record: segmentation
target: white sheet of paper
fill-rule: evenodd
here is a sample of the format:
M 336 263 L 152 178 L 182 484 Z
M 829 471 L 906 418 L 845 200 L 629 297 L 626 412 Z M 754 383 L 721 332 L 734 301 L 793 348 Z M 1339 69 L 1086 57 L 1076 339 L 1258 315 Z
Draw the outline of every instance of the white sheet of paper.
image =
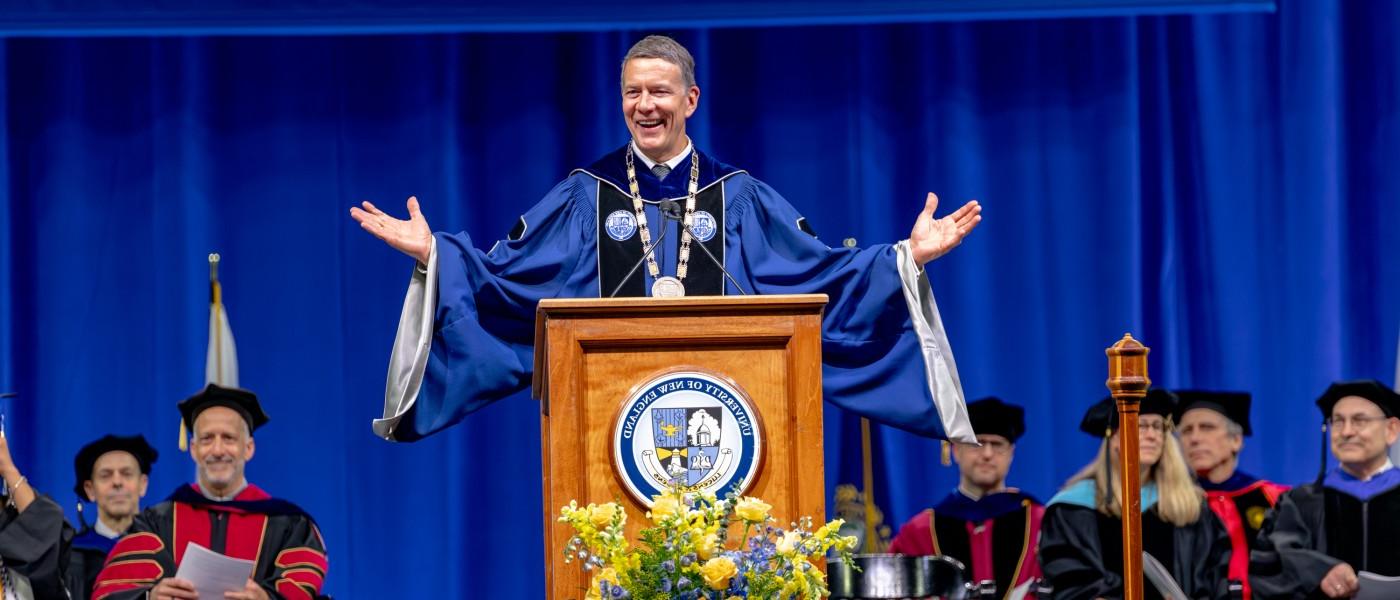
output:
M 242 590 L 253 572 L 254 562 L 249 560 L 232 558 L 213 551 L 194 542 L 188 542 L 175 577 L 192 582 L 197 588 L 200 600 L 222 600 L 226 591 Z
M 1143 573 L 1145 577 L 1157 590 L 1159 595 L 1170 600 L 1189 600 L 1179 584 L 1159 561 L 1144 550 L 1143 555 Z
M 1388 600 L 1400 598 L 1400 577 L 1389 577 L 1366 571 L 1361 571 L 1358 575 L 1359 592 L 1354 596 L 1354 600 Z

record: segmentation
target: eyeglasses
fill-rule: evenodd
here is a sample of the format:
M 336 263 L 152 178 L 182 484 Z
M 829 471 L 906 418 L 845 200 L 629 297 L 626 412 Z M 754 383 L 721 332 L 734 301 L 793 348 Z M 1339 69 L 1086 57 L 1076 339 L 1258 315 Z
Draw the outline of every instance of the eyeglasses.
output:
M 981 446 L 968 445 L 959 445 L 969 452 L 979 452 L 985 450 L 989 450 L 996 455 L 1005 455 L 1010 452 L 1012 445 L 1010 442 L 1000 439 L 986 439 L 980 441 Z
M 1369 428 L 1372 424 L 1384 421 L 1389 417 L 1381 416 L 1355 415 L 1349 419 L 1344 416 L 1334 416 L 1328 421 L 1333 430 L 1339 430 L 1344 428 L 1349 423 L 1354 430 L 1364 430 Z
M 1138 426 L 1140 432 L 1154 431 L 1158 433 L 1165 433 L 1168 429 L 1168 425 L 1166 421 L 1139 421 Z

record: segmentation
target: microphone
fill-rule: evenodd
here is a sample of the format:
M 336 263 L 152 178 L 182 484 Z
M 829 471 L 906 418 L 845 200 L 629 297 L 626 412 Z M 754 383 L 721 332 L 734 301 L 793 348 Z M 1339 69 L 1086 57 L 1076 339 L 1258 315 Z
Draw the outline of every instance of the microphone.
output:
M 683 222 L 684 211 L 680 203 L 674 200 L 663 200 L 658 203 L 658 208 L 663 217 L 669 219 Z
M 668 228 L 663 226 L 661 229 L 660 234 L 643 255 L 634 265 L 608 296 L 609 298 L 613 298 L 630 279 L 647 259 L 651 255 L 664 239 Z M 663 210 L 663 216 L 667 216 Z
M 666 200 L 659 203 L 658 207 L 665 218 L 677 221 L 686 232 L 690 234 L 692 238 L 698 241 L 699 237 L 683 219 L 684 212 L 680 204 L 673 200 Z M 724 266 L 702 242 L 696 243 L 732 284 L 744 295 L 749 295 L 730 274 Z

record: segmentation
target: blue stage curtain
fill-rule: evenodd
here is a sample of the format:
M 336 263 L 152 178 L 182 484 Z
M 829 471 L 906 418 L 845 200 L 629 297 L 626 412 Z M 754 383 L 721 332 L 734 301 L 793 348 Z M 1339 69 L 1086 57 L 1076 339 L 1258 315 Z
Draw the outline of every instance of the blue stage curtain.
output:
M 225 299 L 240 350 L 242 383 L 262 396 L 273 421 L 260 432 L 250 480 L 304 506 L 320 520 L 332 556 L 328 590 L 343 598 L 534 597 L 543 590 L 537 404 L 523 397 L 496 403 L 447 432 L 413 445 L 392 445 L 372 437 L 368 421 L 380 411 L 386 361 L 411 263 L 359 230 L 346 209 L 364 198 L 402 215 L 404 197 L 416 193 L 435 229 L 464 229 L 487 245 L 568 171 L 625 142 L 617 91 L 619 58 L 639 32 L 335 37 L 195 37 L 3 40 L 0 67 L 0 385 L 22 393 L 6 423 L 17 460 L 34 485 L 73 507 L 71 457 L 80 445 L 105 433 L 145 433 L 161 450 L 147 504 L 193 476 L 191 462 L 175 450 L 178 400 L 202 386 L 208 296 L 206 254 L 221 252 Z M 929 267 L 969 398 L 992 394 L 1027 405 L 1030 430 L 1020 443 L 1010 482 L 1044 498 L 1090 457 L 1095 441 L 1075 430 L 1084 407 L 1105 394 L 1105 348 L 1129 331 L 1152 347 L 1152 375 L 1157 384 L 1254 391 L 1256 435 L 1244 447 L 1243 466 L 1261 476 L 1298 483 L 1316 472 L 1319 417 L 1311 401 L 1333 378 L 1391 375 L 1400 318 L 1400 46 L 1400 9 L 1388 2 L 1284 2 L 1280 13 L 909 25 L 675 31 L 697 56 L 702 96 L 690 132 L 700 148 L 771 183 L 801 209 L 830 245 L 852 236 L 862 245 L 904 238 L 929 189 L 944 197 L 945 211 L 972 197 L 985 203 L 985 222 L 960 248 Z M 881 436 L 889 521 L 896 525 L 949 491 L 957 475 L 937 465 L 937 444 L 890 431 Z M 826 445 L 828 466 L 858 449 L 833 434 Z

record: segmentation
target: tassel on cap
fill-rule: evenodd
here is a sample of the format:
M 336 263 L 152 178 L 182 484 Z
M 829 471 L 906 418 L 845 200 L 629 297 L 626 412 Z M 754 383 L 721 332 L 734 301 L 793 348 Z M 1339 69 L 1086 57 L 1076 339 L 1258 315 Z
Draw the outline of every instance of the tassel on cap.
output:
M 1328 425 L 1328 420 L 1324 419 L 1321 426 L 1321 442 L 1320 465 L 1317 477 L 1315 483 L 1320 485 L 1325 478 L 1327 470 L 1327 458 L 1329 446 Z
M 941 456 L 940 461 L 942 465 L 946 467 L 951 465 L 951 445 L 948 441 L 944 440 L 941 443 Z

